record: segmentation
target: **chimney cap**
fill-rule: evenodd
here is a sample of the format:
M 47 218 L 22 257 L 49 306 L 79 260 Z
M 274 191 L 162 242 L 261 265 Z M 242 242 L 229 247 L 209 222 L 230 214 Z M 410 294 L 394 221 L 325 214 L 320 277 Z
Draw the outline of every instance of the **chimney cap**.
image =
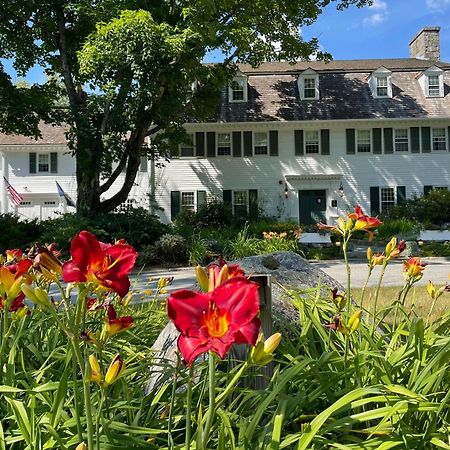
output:
M 409 44 L 410 45 L 424 32 L 435 32 L 439 33 L 440 31 L 440 27 L 438 26 L 426 26 L 428 27 L 423 27 L 411 40 Z

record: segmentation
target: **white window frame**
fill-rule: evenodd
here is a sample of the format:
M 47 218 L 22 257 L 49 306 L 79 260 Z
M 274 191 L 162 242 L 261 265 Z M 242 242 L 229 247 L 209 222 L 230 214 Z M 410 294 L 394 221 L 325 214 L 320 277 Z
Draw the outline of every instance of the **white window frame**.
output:
M 409 152 L 410 148 L 410 143 L 409 128 L 397 128 L 399 129 L 394 129 L 393 137 L 394 141 L 394 151 L 400 153 L 404 153 Z M 401 130 L 402 132 L 406 131 L 406 141 L 404 136 L 397 136 L 397 133 L 400 132 Z M 397 146 L 400 146 L 405 144 L 406 143 L 406 149 L 398 149 Z
M 180 211 L 191 210 L 189 211 L 195 212 L 196 210 L 196 202 L 195 198 L 196 196 L 196 192 L 194 191 L 181 191 L 180 194 Z M 192 202 L 184 202 L 185 199 L 191 196 L 192 194 Z
M 427 96 L 430 97 L 441 97 L 440 80 L 440 76 L 436 74 L 429 74 L 427 77 Z M 431 79 L 436 79 L 434 80 L 438 83 L 431 83 Z
M 379 188 L 380 202 L 380 212 L 384 212 L 389 208 L 383 208 L 383 204 L 389 203 L 390 208 L 391 207 L 397 205 L 396 191 L 395 187 L 388 186 L 384 186 Z M 390 190 L 392 194 L 392 200 L 383 200 L 383 190 Z
M 220 132 L 216 133 L 216 152 L 217 156 L 231 156 L 232 150 L 232 133 L 229 132 L 219 133 Z M 229 137 L 228 141 L 224 140 L 221 141 L 220 137 L 225 135 L 228 135 Z M 222 154 L 220 149 L 228 149 L 228 152 Z M 229 145 L 224 145 L 224 144 L 228 144 Z
M 243 76 L 238 76 L 234 78 L 233 79 L 228 88 L 229 92 L 229 102 L 232 103 L 238 103 L 247 102 L 248 98 L 248 86 L 247 77 Z M 238 98 L 234 99 L 234 93 L 236 92 L 242 92 L 242 99 Z M 235 83 L 239 84 L 237 85 L 242 85 L 242 89 L 234 89 Z
M 182 155 L 182 149 L 184 148 L 186 149 L 191 148 L 191 146 L 190 146 L 185 143 L 183 143 L 179 144 L 179 157 L 184 158 L 191 158 L 195 156 L 195 133 L 187 133 L 187 135 L 192 137 L 192 151 L 192 155 Z
M 376 78 L 376 95 L 378 98 L 389 97 L 389 77 L 387 76 L 379 76 L 377 77 Z M 381 89 L 385 90 L 386 94 L 381 94 L 380 91 Z M 380 84 L 381 80 L 385 80 L 385 84 Z
M 357 129 L 356 132 L 356 153 L 359 154 L 359 153 L 364 154 L 372 153 L 372 130 L 370 129 Z M 369 134 L 369 139 L 368 141 L 369 149 L 368 151 L 364 151 L 360 150 L 360 144 L 363 145 L 367 145 L 367 140 L 366 140 L 362 142 L 361 141 L 360 133 L 364 132 L 368 132 Z
M 368 80 L 369 85 L 373 98 L 392 98 L 392 72 L 383 66 L 381 66 L 371 74 Z M 381 87 L 383 90 L 383 94 L 379 96 L 379 90 Z M 383 86 L 380 85 L 381 80 L 383 80 Z M 386 88 L 386 92 L 384 95 L 384 90 Z
M 233 215 L 236 215 L 236 207 L 240 207 L 245 206 L 245 213 L 248 214 L 249 208 L 249 197 L 248 190 L 242 189 L 237 189 L 232 191 L 232 207 Z M 238 203 L 236 198 L 237 194 L 243 194 L 244 198 L 244 202 L 240 202 Z
M 299 75 L 297 80 L 299 92 L 300 99 L 309 101 L 314 100 L 318 100 L 320 96 L 319 83 L 319 74 L 315 71 L 311 69 L 306 69 L 303 73 Z M 307 80 L 314 80 L 314 84 L 315 96 L 313 97 L 305 97 L 305 89 L 313 89 L 311 88 L 306 88 L 305 81 Z
M 254 132 L 253 135 L 253 152 L 254 156 L 265 156 L 269 155 L 269 139 L 268 132 Z M 257 153 L 257 147 L 263 147 L 265 146 L 257 145 L 257 135 L 265 135 L 265 140 L 266 146 L 265 144 L 266 149 L 265 152 L 260 152 L 260 150 L 259 149 Z
M 50 173 L 51 169 L 51 160 L 50 153 L 37 153 L 36 158 L 36 172 L 39 173 Z M 43 162 L 43 163 L 40 162 L 40 158 L 46 156 L 47 160 L 47 163 Z M 41 164 L 45 165 L 46 163 L 47 167 L 47 170 L 41 170 L 40 167 Z
M 435 128 L 431 128 L 431 147 L 433 152 L 441 152 L 448 151 L 448 143 L 447 128 L 445 127 L 433 127 Z M 435 149 L 434 146 L 435 142 L 440 143 L 444 142 L 445 148 L 439 149 Z M 443 130 L 445 134 L 439 136 L 435 136 L 436 129 L 437 130 Z
M 317 130 L 305 130 L 304 133 L 304 154 L 320 154 L 320 132 Z M 308 145 L 312 145 L 316 146 L 317 144 L 317 151 L 314 151 L 308 150 Z M 316 139 L 312 139 L 308 137 L 308 133 L 315 133 L 317 137 Z

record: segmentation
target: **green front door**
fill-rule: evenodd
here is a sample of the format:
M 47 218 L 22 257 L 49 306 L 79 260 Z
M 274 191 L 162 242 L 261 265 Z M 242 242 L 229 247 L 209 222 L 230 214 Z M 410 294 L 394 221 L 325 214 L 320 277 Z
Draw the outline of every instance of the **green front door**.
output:
M 319 222 L 326 223 L 326 190 L 299 190 L 299 223 L 307 225 L 311 224 L 315 224 Z

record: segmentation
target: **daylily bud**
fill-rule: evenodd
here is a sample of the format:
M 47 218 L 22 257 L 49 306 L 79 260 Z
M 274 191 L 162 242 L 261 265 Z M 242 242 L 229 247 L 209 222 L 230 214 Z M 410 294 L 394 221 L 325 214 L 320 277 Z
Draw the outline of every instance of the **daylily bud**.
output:
M 392 251 L 396 248 L 397 242 L 397 241 L 396 237 L 393 237 L 386 246 L 385 251 L 386 256 L 389 258 L 391 255 Z
M 76 450 L 87 450 L 88 448 L 86 443 L 85 442 L 81 442 L 80 445 L 79 443 L 75 449 Z
M 223 283 L 224 282 L 229 278 L 229 275 L 228 266 L 225 264 L 221 269 L 215 283 L 216 287 Z
M 12 316 L 13 320 L 19 320 L 26 316 L 29 312 L 29 309 L 25 306 L 23 307 L 18 309 L 16 312 L 12 313 Z
M 276 333 L 271 336 L 263 343 L 263 336 L 259 334 L 258 340 L 255 345 L 252 349 L 250 353 L 250 359 L 251 363 L 263 366 L 267 364 L 272 361 L 274 352 L 280 344 L 282 335 L 280 333 Z
M 102 383 L 102 379 L 100 366 L 97 359 L 95 355 L 90 355 L 89 358 L 89 362 L 91 370 L 90 381 L 96 382 L 96 383 L 100 384 Z
M 432 299 L 435 299 L 436 295 L 436 289 L 432 281 L 430 279 L 427 283 L 426 288 L 428 293 Z
M 357 330 L 357 329 L 359 326 L 360 322 L 360 318 L 362 314 L 363 311 L 362 310 L 358 310 L 354 312 L 349 319 L 347 327 L 349 330 L 349 332 L 350 334 Z
M 125 364 L 119 354 L 114 357 L 106 373 L 105 378 L 105 385 L 109 386 L 110 385 L 114 383 L 121 375 L 125 369 Z
M 372 259 L 373 253 L 373 252 L 371 247 L 368 247 L 367 252 L 367 259 L 370 265 Z
M 199 265 L 195 268 L 195 274 L 201 290 L 204 292 L 208 292 L 208 276 L 204 268 Z
M 52 304 L 48 297 L 47 291 L 39 287 L 31 288 L 28 284 L 22 283 L 21 288 L 22 292 L 34 303 L 43 307 L 44 308 L 48 308 L 52 307 Z

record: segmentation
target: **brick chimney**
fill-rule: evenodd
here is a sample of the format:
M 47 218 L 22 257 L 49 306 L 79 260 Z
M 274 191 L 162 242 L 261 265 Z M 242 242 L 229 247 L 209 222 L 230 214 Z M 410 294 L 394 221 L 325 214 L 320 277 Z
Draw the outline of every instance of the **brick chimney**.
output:
M 416 35 L 411 41 L 409 45 L 410 51 L 410 57 L 413 58 L 423 59 L 435 61 L 440 61 L 440 38 L 439 34 L 440 30 L 440 27 L 425 27 L 416 34 Z

